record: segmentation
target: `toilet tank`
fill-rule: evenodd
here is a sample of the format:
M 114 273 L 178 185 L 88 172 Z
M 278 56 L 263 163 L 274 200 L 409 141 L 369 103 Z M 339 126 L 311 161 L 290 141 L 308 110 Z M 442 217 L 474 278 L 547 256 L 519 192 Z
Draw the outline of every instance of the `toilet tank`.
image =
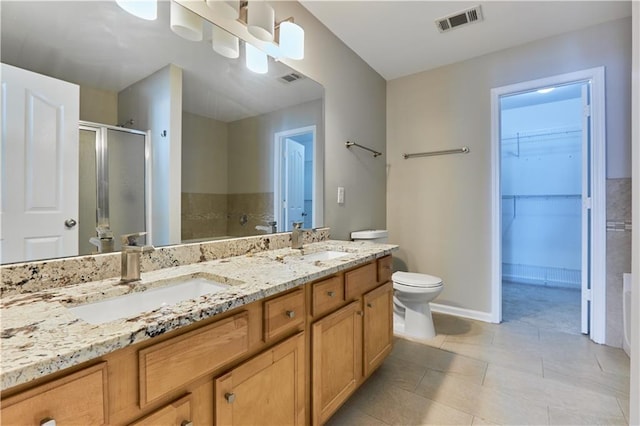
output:
M 351 233 L 351 239 L 354 241 L 367 241 L 375 243 L 387 243 L 388 239 L 388 230 L 362 230 L 360 231 L 355 231 Z

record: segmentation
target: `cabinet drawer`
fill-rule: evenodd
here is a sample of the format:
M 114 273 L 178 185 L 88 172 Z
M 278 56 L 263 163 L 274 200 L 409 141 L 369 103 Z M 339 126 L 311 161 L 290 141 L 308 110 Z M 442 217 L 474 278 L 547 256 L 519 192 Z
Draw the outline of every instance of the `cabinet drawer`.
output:
M 55 420 L 56 424 L 60 426 L 71 424 L 99 425 L 108 423 L 108 413 L 106 400 L 107 388 L 107 363 L 104 362 L 37 387 L 2 401 L 1 415 L 3 424 L 40 425 L 46 420 Z
M 312 291 L 312 315 L 317 316 L 331 311 L 339 307 L 344 300 L 344 287 L 342 277 L 333 277 L 313 284 Z
M 172 425 L 177 426 L 184 426 L 192 424 L 192 418 L 191 395 L 189 394 L 161 408 L 149 415 L 131 424 L 130 426 L 157 426 L 159 425 L 168 426 Z
M 248 315 L 247 310 L 236 315 L 150 347 L 140 350 L 138 356 L 140 375 L 140 405 L 144 406 L 150 402 L 214 370 L 248 351 L 249 344 Z
M 391 280 L 392 272 L 392 256 L 389 255 L 382 258 L 378 259 L 377 264 L 377 283 L 381 284 Z
M 294 329 L 304 323 L 305 319 L 305 312 L 304 293 L 302 289 L 298 289 L 293 292 L 287 294 L 268 301 L 264 303 L 264 319 L 265 341 L 268 341 L 277 336 Z
M 345 299 L 350 300 L 358 298 L 364 293 L 376 287 L 377 285 L 377 268 L 376 263 L 371 263 L 345 273 L 344 280 L 345 278 Z

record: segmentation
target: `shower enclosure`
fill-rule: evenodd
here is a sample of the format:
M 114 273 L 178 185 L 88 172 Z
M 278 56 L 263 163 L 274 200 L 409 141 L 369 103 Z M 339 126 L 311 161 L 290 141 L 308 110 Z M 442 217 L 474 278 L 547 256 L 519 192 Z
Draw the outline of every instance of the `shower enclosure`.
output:
M 151 171 L 150 134 L 147 132 L 102 124 L 80 121 L 79 132 L 79 198 L 80 202 L 79 215 L 79 255 L 120 250 L 120 235 L 143 231 L 147 231 L 147 243 L 151 243 L 151 200 Z

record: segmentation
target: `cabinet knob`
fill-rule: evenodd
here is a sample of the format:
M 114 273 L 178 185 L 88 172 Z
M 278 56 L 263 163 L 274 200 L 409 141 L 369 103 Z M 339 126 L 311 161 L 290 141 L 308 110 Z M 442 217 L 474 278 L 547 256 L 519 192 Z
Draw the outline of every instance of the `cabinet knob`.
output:
M 372 308 L 373 306 L 373 304 L 371 303 L 367 303 L 367 307 Z
M 364 312 L 362 311 L 357 311 L 357 313 L 356 311 L 357 315 L 362 316 L 364 316 Z
M 327 294 L 329 297 L 333 297 L 335 296 L 335 292 L 333 291 L 328 291 Z
M 49 418 L 45 418 L 40 421 L 40 426 L 56 426 L 56 422 L 55 419 Z
M 183 422 L 182 420 L 181 426 L 193 426 L 193 422 L 189 420 L 184 420 Z
M 294 318 L 295 316 L 295 311 L 291 310 L 287 310 L 285 314 L 288 318 Z
M 224 398 L 225 396 L 226 401 L 230 404 L 231 404 L 235 401 L 236 397 L 234 393 L 225 393 Z

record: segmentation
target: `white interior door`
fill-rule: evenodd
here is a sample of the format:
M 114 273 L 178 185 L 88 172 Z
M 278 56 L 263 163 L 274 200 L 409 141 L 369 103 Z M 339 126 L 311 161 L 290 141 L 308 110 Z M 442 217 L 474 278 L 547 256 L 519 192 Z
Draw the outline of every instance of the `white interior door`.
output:
M 2 162 L 1 231 L 2 247 L 0 255 L 2 263 L 17 262 L 74 255 L 78 254 L 78 155 L 79 86 L 11 66 L 2 64 L 2 124 Z
M 303 222 L 304 204 L 304 171 L 305 149 L 303 145 L 291 139 L 287 138 L 285 142 L 285 191 L 285 223 L 288 230 L 292 229 L 292 222 Z
M 581 218 L 582 234 L 581 254 L 582 258 L 581 265 L 581 332 L 588 335 L 590 331 L 591 303 L 591 252 L 592 240 L 591 236 L 592 230 L 592 215 L 591 180 L 591 116 L 590 93 L 590 83 L 585 83 L 582 87 L 582 106 L 583 110 L 582 119 L 582 210 Z

